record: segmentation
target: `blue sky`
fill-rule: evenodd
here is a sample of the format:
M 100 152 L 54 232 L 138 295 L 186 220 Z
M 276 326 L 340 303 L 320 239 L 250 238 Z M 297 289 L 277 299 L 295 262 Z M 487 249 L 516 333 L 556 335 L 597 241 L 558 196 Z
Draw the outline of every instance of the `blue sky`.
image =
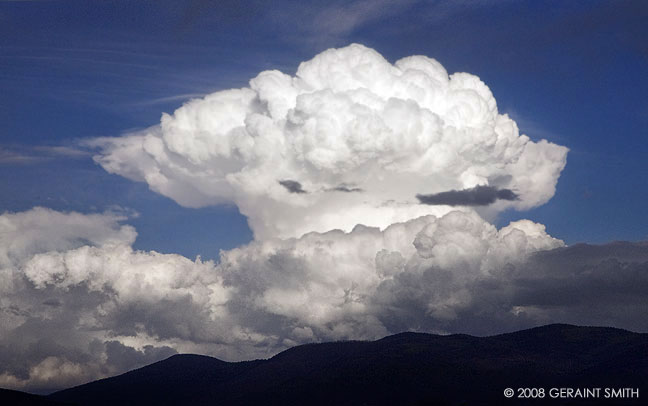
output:
M 220 249 L 233 248 L 251 239 L 251 233 L 235 207 L 183 208 L 171 200 L 149 191 L 147 186 L 107 173 L 75 146 L 87 137 L 112 136 L 158 124 L 162 112 L 172 112 L 187 99 L 222 89 L 242 87 L 260 71 L 274 68 L 293 75 L 299 63 L 326 49 L 358 42 L 373 48 L 391 61 L 418 53 L 438 59 L 449 72 L 465 71 L 477 75 L 492 89 L 501 112 L 510 114 L 533 140 L 544 138 L 570 148 L 566 166 L 558 182 L 557 193 L 549 203 L 527 212 L 506 212 L 498 219 L 498 226 L 523 217 L 546 225 L 549 234 L 572 243 L 648 239 L 648 215 L 644 209 L 648 194 L 648 133 L 648 26 L 648 6 L 639 1 L 541 2 L 418 1 L 370 2 L 246 2 L 244 7 L 234 1 L 81 1 L 54 0 L 50 1 L 0 1 L 0 211 L 22 211 L 37 205 L 62 210 L 93 212 L 119 206 L 135 210 L 140 215 L 128 222 L 139 230 L 135 248 L 216 259 Z

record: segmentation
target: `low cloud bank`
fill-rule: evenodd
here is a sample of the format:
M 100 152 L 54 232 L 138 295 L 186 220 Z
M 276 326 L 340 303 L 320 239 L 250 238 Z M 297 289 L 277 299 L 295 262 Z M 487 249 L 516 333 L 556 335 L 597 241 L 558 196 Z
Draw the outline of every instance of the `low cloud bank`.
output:
M 310 233 L 300 238 L 259 241 L 222 253 L 220 262 L 193 260 L 177 255 L 132 250 L 136 230 L 124 223 L 128 215 L 112 213 L 92 214 L 64 213 L 38 208 L 23 213 L 6 213 L 0 216 L 0 239 L 2 294 L 0 298 L 0 386 L 22 389 L 59 388 L 114 374 L 181 352 L 198 352 L 232 360 L 266 357 L 295 344 L 338 339 L 373 339 L 406 330 L 446 333 L 455 332 L 487 334 L 552 322 L 614 326 L 647 332 L 648 245 L 644 243 L 617 243 L 599 246 L 579 245 L 568 247 L 546 234 L 544 226 L 523 219 L 498 230 L 473 212 L 453 211 L 441 217 L 425 216 L 382 229 L 357 225 L 351 232 Z

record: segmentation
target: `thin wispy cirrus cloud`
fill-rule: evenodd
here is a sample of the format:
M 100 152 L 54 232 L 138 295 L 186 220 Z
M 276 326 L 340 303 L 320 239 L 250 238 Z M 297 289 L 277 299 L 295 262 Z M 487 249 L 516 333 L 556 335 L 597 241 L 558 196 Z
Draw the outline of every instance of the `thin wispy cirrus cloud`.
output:
M 153 106 L 161 104 L 165 104 L 171 102 L 178 102 L 183 103 L 191 99 L 201 98 L 206 95 L 202 93 L 186 93 L 184 94 L 180 94 L 150 99 L 147 99 L 131 103 L 130 105 L 137 106 Z
M 111 375 L 180 352 L 206 353 L 229 361 L 265 357 L 300 343 L 350 339 L 374 339 L 402 331 L 495 333 L 557 321 L 645 329 L 648 252 L 642 243 L 566 247 L 563 241 L 548 234 L 544 225 L 528 220 L 515 221 L 499 229 L 485 220 L 471 203 L 486 204 L 495 212 L 539 206 L 551 199 L 569 153 L 566 147 L 521 135 L 513 119 L 500 113 L 490 88 L 477 77 L 467 73 L 449 74 L 439 62 L 426 56 L 405 57 L 392 64 L 374 50 L 357 44 L 328 50 L 301 64 L 295 75 L 274 71 L 260 72 L 246 88 L 224 90 L 187 102 L 172 114 L 163 114 L 159 124 L 133 133 L 85 140 L 83 145 L 94 149 L 94 160 L 108 172 L 147 184 L 153 190 L 189 208 L 232 203 L 247 217 L 255 240 L 222 253 L 218 261 L 132 249 L 137 235 L 129 211 L 117 210 L 88 214 L 39 208 L 0 215 L 0 360 L 0 386 L 32 390 L 60 388 Z M 423 193 L 439 201 L 434 205 L 416 198 Z
M 59 145 L 51 146 L 46 146 L 11 145 L 7 146 L 0 146 L 0 164 L 17 164 L 24 165 L 42 163 L 48 161 L 60 159 L 87 159 L 91 154 L 89 150 L 74 146 L 63 146 Z
M 464 1 L 428 0 L 408 0 L 386 1 L 357 0 L 349 2 L 330 2 L 319 4 L 304 4 L 293 8 L 289 11 L 271 8 L 266 11 L 269 19 L 276 25 L 278 30 L 286 29 L 285 21 L 289 20 L 294 22 L 287 31 L 283 33 L 283 39 L 303 45 L 307 44 L 318 47 L 325 44 L 346 42 L 350 35 L 370 25 L 388 21 L 405 13 L 414 8 L 423 9 L 424 20 L 429 24 L 436 24 L 448 21 L 458 14 L 467 11 L 509 2 L 511 0 L 493 1 L 469 0 Z
M 87 40 L 77 47 L 45 47 L 41 48 L 7 45 L 1 47 L 0 60 L 6 64 L 6 68 L 0 76 L 0 84 L 18 92 L 30 83 L 40 83 L 41 89 L 39 95 L 52 103 L 62 103 L 75 105 L 82 109 L 94 108 L 116 114 L 140 114 L 148 109 L 164 106 L 174 106 L 191 98 L 200 97 L 218 86 L 219 82 L 236 82 L 236 74 L 214 73 L 212 67 L 185 65 L 186 55 L 196 52 L 220 54 L 219 49 L 212 47 L 201 47 L 197 45 L 186 45 L 177 50 L 174 58 L 167 54 L 163 44 L 149 42 L 146 52 L 138 48 L 146 45 L 114 41 L 95 41 Z M 74 75 L 75 80 L 43 81 L 43 71 L 50 72 L 45 75 Z
M 283 38 L 291 42 L 298 42 L 303 45 L 305 40 L 307 44 L 318 46 L 329 43 L 334 43 L 346 40 L 350 34 L 366 25 L 378 22 L 396 14 L 403 12 L 416 3 L 416 0 L 381 1 L 373 1 L 362 0 L 349 2 L 331 2 L 319 4 L 304 4 L 290 10 L 272 9 L 267 10 L 268 17 L 279 30 L 286 30 L 284 21 L 289 20 L 296 22 L 289 29 L 283 32 Z

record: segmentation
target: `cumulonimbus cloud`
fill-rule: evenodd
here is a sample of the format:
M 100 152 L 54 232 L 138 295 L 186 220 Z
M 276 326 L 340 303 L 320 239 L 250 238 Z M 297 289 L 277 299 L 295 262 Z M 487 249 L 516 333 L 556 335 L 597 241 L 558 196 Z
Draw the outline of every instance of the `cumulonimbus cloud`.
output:
M 247 217 L 256 239 L 298 237 L 310 231 L 325 232 L 334 229 L 349 231 L 357 224 L 380 227 L 430 214 L 441 216 L 453 208 L 423 204 L 415 197 L 482 186 L 515 191 L 517 199 L 500 199 L 488 208 L 495 212 L 511 207 L 524 210 L 544 203 L 553 196 L 558 178 L 566 162 L 567 149 L 543 140 L 535 142 L 520 134 L 514 121 L 498 112 L 496 102 L 488 87 L 476 76 L 466 73 L 448 74 L 439 61 L 423 56 L 406 57 L 391 64 L 375 51 L 355 43 L 345 48 L 328 50 L 301 64 L 294 77 L 278 71 L 262 71 L 246 88 L 221 91 L 188 102 L 171 115 L 164 114 L 160 124 L 139 133 L 93 140 L 90 144 L 100 149 L 95 158 L 107 171 L 149 184 L 150 188 L 189 208 L 231 202 Z M 342 185 L 352 185 L 363 193 L 329 193 Z
M 552 198 L 568 149 L 543 140 L 535 142 L 520 134 L 514 121 L 499 112 L 489 88 L 472 74 L 448 74 L 436 60 L 421 56 L 408 57 L 391 64 L 375 51 L 357 44 L 344 48 L 329 50 L 302 64 L 293 77 L 274 70 L 260 73 L 247 88 L 222 91 L 189 102 L 151 128 L 140 133 L 88 141 L 100 150 L 94 159 L 110 172 L 147 183 L 152 189 L 190 208 L 232 202 L 247 216 L 256 238 L 248 244 L 222 253 L 218 262 L 191 260 L 180 255 L 133 250 L 136 231 L 126 224 L 129 213 L 120 211 L 97 214 L 62 213 L 42 208 L 0 215 L 0 387 L 61 387 L 116 373 L 177 351 L 209 354 L 228 360 L 266 357 L 295 344 L 336 339 L 370 339 L 405 330 L 486 334 L 552 322 L 608 325 L 648 331 L 644 293 L 648 288 L 648 247 L 627 243 L 614 247 L 564 247 L 563 242 L 548 235 L 544 226 L 524 219 L 499 229 L 485 220 L 484 212 L 535 207 Z

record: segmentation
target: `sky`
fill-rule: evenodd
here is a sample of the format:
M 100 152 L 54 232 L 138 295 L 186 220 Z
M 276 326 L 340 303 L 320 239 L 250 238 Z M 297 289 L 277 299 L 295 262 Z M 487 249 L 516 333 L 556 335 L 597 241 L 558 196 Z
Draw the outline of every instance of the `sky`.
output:
M 0 332 L 0 386 L 44 392 L 127 370 L 178 352 L 199 352 L 230 360 L 265 357 L 298 343 L 339 339 L 371 339 L 406 330 L 490 334 L 551 322 L 608 325 L 646 332 L 647 265 L 648 129 L 648 8 L 642 1 L 381 1 L 321 2 L 149 1 L 0 1 L 0 246 L 3 328 Z

